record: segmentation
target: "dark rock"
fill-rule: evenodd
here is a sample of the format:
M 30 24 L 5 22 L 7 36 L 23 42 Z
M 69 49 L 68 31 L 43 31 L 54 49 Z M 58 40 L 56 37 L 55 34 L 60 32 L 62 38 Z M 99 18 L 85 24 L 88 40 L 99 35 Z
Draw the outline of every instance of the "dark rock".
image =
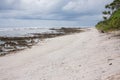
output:
M 102 29 L 101 32 L 101 33 L 105 33 Z
M 108 64 L 111 65 L 112 65 L 112 63 Z

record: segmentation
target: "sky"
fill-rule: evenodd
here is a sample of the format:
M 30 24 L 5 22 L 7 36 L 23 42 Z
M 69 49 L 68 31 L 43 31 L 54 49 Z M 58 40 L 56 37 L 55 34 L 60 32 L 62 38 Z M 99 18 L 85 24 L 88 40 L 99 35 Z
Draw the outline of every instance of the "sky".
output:
M 71 26 L 71 27 L 76 26 L 85 26 L 83 27 L 90 26 L 94 26 L 98 21 L 102 20 L 102 11 L 105 10 L 104 7 L 107 4 L 113 1 L 111 0 L 0 0 L 0 27 L 55 27 L 55 26 L 59 27 L 64 26 L 68 27 Z

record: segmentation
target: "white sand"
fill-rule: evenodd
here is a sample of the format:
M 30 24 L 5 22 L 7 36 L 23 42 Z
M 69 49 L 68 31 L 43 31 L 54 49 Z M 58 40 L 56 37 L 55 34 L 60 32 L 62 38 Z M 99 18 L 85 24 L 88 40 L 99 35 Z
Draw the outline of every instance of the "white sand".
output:
M 13 54 L 7 55 L 3 57 L 0 57 L 0 80 L 104 80 L 109 76 L 120 73 L 120 39 L 113 38 L 109 39 L 109 35 L 98 33 L 96 29 L 92 28 L 90 28 L 92 29 L 85 32 L 64 36 L 48 39 L 38 44 L 32 48 L 16 53 L 18 54 Z M 120 80 L 120 79 L 116 79 L 116 80 Z

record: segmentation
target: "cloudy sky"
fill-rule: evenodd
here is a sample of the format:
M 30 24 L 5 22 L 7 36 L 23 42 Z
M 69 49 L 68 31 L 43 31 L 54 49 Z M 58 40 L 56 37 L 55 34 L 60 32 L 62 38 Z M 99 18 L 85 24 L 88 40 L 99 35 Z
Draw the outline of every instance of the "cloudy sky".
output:
M 102 20 L 102 13 L 101 13 L 104 9 L 105 4 L 109 3 L 113 0 L 0 0 L 0 27 L 11 26 L 21 26 L 26 27 L 24 26 L 31 27 L 36 26 L 34 27 L 43 26 L 94 26 L 98 21 Z

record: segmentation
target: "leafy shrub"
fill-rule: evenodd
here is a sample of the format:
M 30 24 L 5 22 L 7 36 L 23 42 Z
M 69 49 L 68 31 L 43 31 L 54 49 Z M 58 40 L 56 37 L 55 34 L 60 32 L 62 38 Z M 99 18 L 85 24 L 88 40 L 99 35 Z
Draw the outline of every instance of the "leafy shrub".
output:
M 96 27 L 98 30 L 108 31 L 119 30 L 120 30 L 120 9 L 118 9 L 118 10 L 114 12 L 108 20 L 102 21 L 97 24 Z

